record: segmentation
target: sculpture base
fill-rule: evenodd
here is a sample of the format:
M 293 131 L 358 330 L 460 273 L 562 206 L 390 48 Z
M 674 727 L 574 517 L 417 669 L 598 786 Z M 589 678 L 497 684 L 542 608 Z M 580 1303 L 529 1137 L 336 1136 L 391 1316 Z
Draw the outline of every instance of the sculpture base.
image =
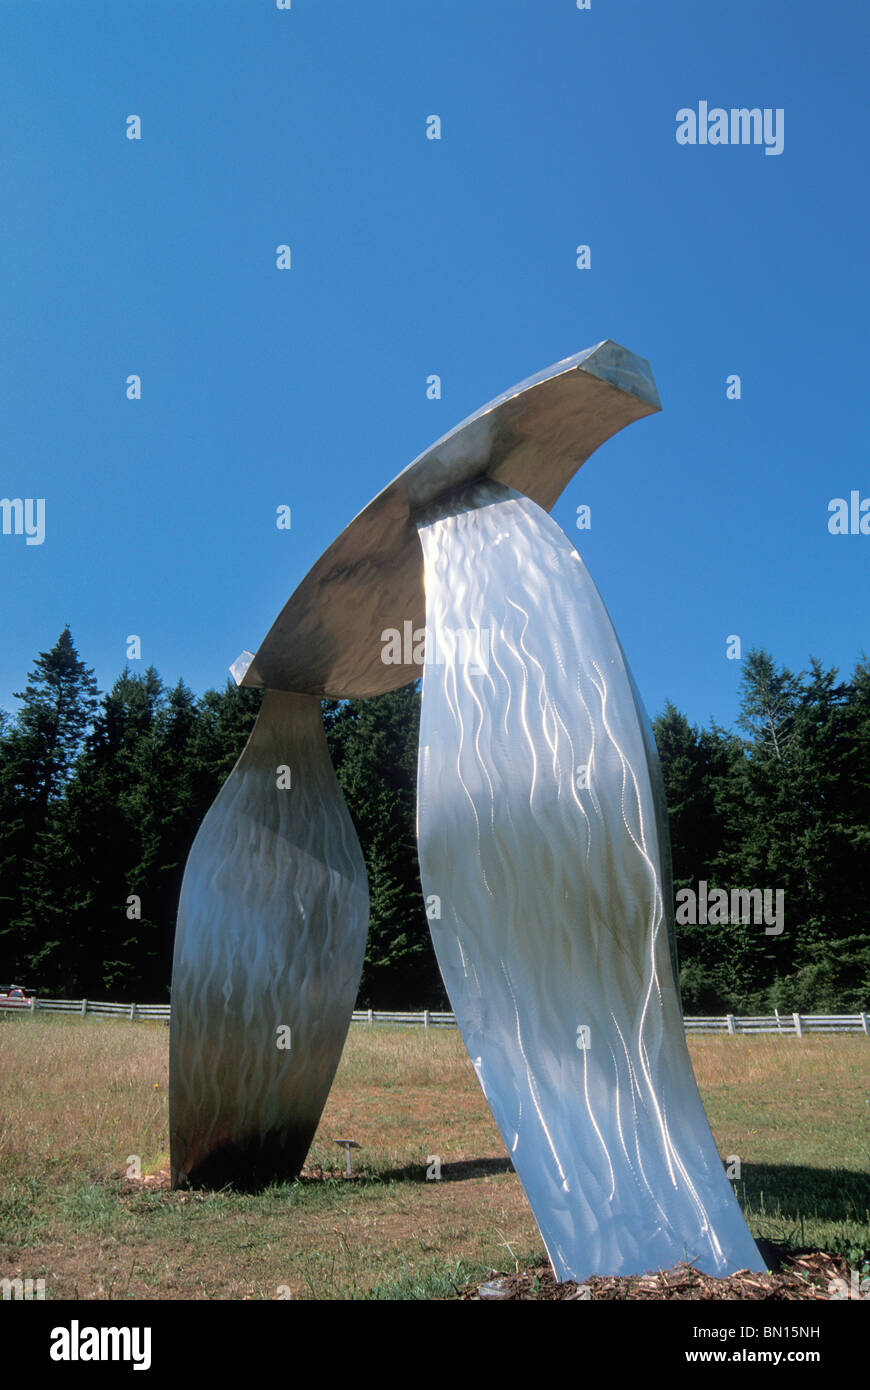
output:
M 218 1190 L 229 1186 L 238 1191 L 258 1191 L 273 1184 L 294 1181 L 301 1172 L 311 1141 L 311 1137 L 291 1138 L 276 1132 L 261 1138 L 258 1134 L 248 1142 L 229 1143 L 212 1151 L 188 1173 L 173 1169 L 171 1179 L 172 1189 L 201 1189 Z

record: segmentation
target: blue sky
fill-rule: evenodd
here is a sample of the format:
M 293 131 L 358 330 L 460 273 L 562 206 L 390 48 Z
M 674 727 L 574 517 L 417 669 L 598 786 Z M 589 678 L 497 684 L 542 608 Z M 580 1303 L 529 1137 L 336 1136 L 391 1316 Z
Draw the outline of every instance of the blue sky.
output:
M 870 535 L 830 535 L 828 501 L 870 491 L 866 430 L 867 204 L 866 95 L 870 9 L 856 2 L 592 0 L 587 12 L 569 0 L 294 0 L 288 12 L 269 0 L 142 0 L 138 4 L 5 0 L 0 15 L 0 153 L 3 182 L 0 496 L 46 499 L 44 543 L 0 534 L 0 705 L 10 710 L 37 653 L 52 647 L 65 623 L 104 690 L 124 666 L 127 635 L 142 636 L 142 663 L 199 691 L 222 684 L 241 649 L 255 650 L 290 593 L 333 538 L 381 487 L 436 438 L 513 383 L 608 336 L 650 360 L 664 409 L 610 441 L 578 472 L 553 514 L 581 551 L 608 607 L 651 716 L 670 698 L 696 722 L 734 722 L 741 664 L 725 657 L 730 634 L 799 670 L 811 653 L 848 674 L 868 637 Z M 678 145 L 676 112 L 699 104 L 783 110 L 783 152 L 756 145 Z M 592 506 L 592 530 L 575 531 L 577 504 Z M 429 374 L 442 376 L 442 400 L 426 399 Z M 591 246 L 591 269 L 576 269 L 575 246 Z M 292 269 L 276 269 L 278 245 L 292 246 Z M 741 400 L 726 400 L 726 377 L 741 376 Z M 292 529 L 275 528 L 278 505 L 292 507 Z M 441 116 L 442 139 L 426 140 L 428 115 Z M 142 400 L 127 400 L 126 379 L 141 376 Z M 126 138 L 130 114 L 141 117 L 141 140 Z

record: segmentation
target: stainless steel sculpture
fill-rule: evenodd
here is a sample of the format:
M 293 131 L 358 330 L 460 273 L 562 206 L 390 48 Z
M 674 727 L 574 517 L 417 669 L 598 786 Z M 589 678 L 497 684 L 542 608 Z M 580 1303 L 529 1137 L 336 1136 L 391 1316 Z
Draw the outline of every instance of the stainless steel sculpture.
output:
M 318 698 L 273 690 L 266 693 L 253 731 L 241 757 L 203 821 L 188 859 L 183 881 L 174 954 L 170 1048 L 171 1163 L 174 1183 L 221 1185 L 233 1179 L 256 1181 L 299 1171 L 312 1140 L 341 1055 L 361 976 L 368 924 L 368 896 L 364 859 L 329 757 Z
M 403 471 L 343 532 L 296 590 L 258 651 L 234 667 L 239 683 L 268 688 L 251 740 L 200 829 L 186 869 L 177 931 L 172 1010 L 172 1164 L 175 1183 L 298 1171 L 315 1130 L 348 1028 L 364 953 L 367 907 L 363 860 L 326 753 L 317 699 L 372 695 L 397 688 L 421 674 L 412 661 L 384 662 L 384 635 L 425 626 L 426 640 L 418 786 L 418 833 L 424 894 L 441 909 L 431 924 L 439 964 L 471 1058 L 560 1278 L 635 1272 L 689 1258 L 710 1274 L 763 1265 L 723 1172 L 692 1073 L 677 992 L 667 825 L 652 732 L 607 612 L 577 552 L 547 513 L 576 470 L 605 438 L 660 407 L 648 364 L 609 341 L 532 377 L 473 415 Z M 280 766 L 290 770 L 292 789 L 275 786 Z M 292 1036 L 290 1048 L 275 1046 L 283 1026 Z

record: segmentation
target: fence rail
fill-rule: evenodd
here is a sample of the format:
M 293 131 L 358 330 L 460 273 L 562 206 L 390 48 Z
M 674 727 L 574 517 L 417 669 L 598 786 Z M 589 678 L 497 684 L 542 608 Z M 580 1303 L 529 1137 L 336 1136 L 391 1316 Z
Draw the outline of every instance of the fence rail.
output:
M 864 1012 L 848 1015 L 780 1013 L 762 1016 L 688 1016 L 683 1019 L 688 1033 L 777 1034 L 801 1037 L 807 1034 L 855 1033 L 870 1036 L 870 1013 Z M 168 1024 L 170 1019 L 170 1005 L 106 1003 L 84 1000 L 60 1000 L 33 998 L 24 1003 L 0 1000 L 0 1016 L 12 1013 L 49 1012 L 126 1018 L 132 1021 L 162 1021 Z M 430 1028 L 456 1027 L 456 1020 L 453 1012 L 423 1011 L 388 1012 L 372 1010 L 356 1010 L 352 1016 L 352 1023 L 372 1026 L 380 1024 Z

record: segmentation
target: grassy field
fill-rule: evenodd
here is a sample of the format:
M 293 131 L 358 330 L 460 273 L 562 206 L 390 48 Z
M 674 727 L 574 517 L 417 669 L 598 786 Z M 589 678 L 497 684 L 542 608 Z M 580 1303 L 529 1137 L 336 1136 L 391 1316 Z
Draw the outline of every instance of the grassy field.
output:
M 162 1025 L 38 1015 L 0 1019 L 0 1277 L 46 1278 L 46 1298 L 222 1298 L 226 1299 L 434 1297 L 493 1270 L 513 1271 L 544 1258 L 540 1237 L 457 1032 L 353 1028 L 303 1179 L 258 1193 L 175 1193 L 168 1191 L 168 1029 Z M 794 1250 L 831 1249 L 859 1266 L 870 1254 L 870 1044 L 865 1037 L 692 1038 L 691 1057 L 721 1156 L 739 1155 L 743 1172 L 734 1185 L 753 1234 Z M 339 1176 L 345 1154 L 330 1141 L 338 1135 L 357 1138 L 352 1182 Z M 442 1181 L 425 1177 L 431 1154 L 441 1160 Z M 139 1158 L 144 1181 L 126 1177 L 133 1155 Z

